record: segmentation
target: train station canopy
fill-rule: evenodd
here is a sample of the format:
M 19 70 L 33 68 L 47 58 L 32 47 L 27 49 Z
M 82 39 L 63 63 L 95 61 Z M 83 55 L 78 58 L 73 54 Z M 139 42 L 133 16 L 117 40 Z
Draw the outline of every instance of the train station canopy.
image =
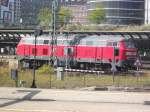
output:
M 57 32 L 55 33 L 67 34 L 65 35 L 69 34 L 67 35 L 73 34 L 71 35 L 77 34 L 82 35 L 86 34 L 87 35 L 122 35 L 124 37 L 128 36 L 129 37 L 133 39 L 138 45 L 142 45 L 142 43 L 144 48 L 144 45 L 150 48 L 150 41 L 149 43 L 150 39 L 150 31 L 64 31 L 62 32 Z M 14 30 L 6 29 L 8 30 L 1 29 L 0 32 L 0 43 L 4 43 L 8 44 L 12 43 L 17 44 L 20 40 L 22 38 L 26 36 L 27 35 L 34 35 L 34 30 Z M 42 32 L 45 34 L 51 34 L 51 32 L 47 30 Z M 145 43 L 146 41 L 146 45 Z

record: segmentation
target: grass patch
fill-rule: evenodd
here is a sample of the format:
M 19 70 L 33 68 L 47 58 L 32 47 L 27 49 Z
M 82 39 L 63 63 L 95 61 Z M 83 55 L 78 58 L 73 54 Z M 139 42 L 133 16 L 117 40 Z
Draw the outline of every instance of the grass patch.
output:
M 137 87 L 150 86 L 150 76 L 148 71 L 147 74 L 139 77 L 138 78 L 130 74 L 124 75 L 119 75 L 115 76 L 115 79 L 113 83 L 113 76 L 111 75 L 101 75 L 91 74 L 73 73 L 65 73 L 64 76 L 64 80 L 57 80 L 57 78 L 56 73 L 52 72 L 46 72 L 42 73 L 37 70 L 36 71 L 36 83 L 38 88 L 67 88 L 67 89 L 84 87 L 93 86 L 109 86 L 113 85 L 118 86 L 132 86 Z M 0 67 L 0 86 L 3 87 L 15 87 L 15 81 L 11 79 L 10 74 L 10 70 L 6 67 Z M 19 76 L 19 81 L 22 80 L 23 80 L 26 82 L 25 87 L 30 87 L 32 83 L 32 81 L 33 75 L 32 70 L 19 70 L 18 74 Z

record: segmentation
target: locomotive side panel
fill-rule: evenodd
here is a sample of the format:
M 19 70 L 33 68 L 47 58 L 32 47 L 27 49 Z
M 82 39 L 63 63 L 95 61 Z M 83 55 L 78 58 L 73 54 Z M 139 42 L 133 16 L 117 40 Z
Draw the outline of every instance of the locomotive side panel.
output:
M 103 52 L 102 61 L 105 63 L 110 63 L 111 61 L 111 59 L 112 61 L 114 57 L 113 54 L 114 52 L 113 47 L 103 47 Z
M 102 59 L 103 55 L 103 47 L 97 47 L 96 50 L 96 59 L 97 61 L 101 61 L 103 58 Z
M 56 49 L 56 54 L 54 54 L 58 57 L 64 57 L 64 46 L 57 46 Z
M 93 61 L 91 60 L 95 61 L 92 59 L 95 59 L 96 49 L 96 47 L 80 46 L 77 46 L 77 58 L 81 60 L 82 61 L 83 60 L 89 62 L 90 60 Z

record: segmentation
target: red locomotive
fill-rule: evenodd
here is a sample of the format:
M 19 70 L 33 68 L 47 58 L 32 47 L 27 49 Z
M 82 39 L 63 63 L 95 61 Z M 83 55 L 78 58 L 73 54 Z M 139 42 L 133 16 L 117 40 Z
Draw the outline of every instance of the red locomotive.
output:
M 56 66 L 64 66 L 72 68 L 92 69 L 105 68 L 111 67 L 111 64 L 114 63 L 118 69 L 132 67 L 137 57 L 137 50 L 133 43 L 132 39 L 125 36 L 117 35 L 66 35 L 68 36 L 62 35 L 58 35 L 57 38 L 57 45 L 51 44 L 53 39 L 49 36 L 44 35 L 36 38 L 36 46 L 35 43 L 35 37 L 33 36 L 28 36 L 24 38 L 23 37 L 17 47 L 17 54 L 21 62 L 22 61 L 28 63 L 32 66 L 32 62 L 36 59 L 38 63 L 39 66 L 45 63 L 48 63 L 50 59 L 51 60 L 55 63 Z

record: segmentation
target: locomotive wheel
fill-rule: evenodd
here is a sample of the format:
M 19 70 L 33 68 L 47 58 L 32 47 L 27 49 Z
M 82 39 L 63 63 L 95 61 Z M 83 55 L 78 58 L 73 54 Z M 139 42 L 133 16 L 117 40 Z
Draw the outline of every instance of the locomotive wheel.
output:
M 120 67 L 116 66 L 117 71 L 121 72 L 122 71 L 122 67 Z
M 78 64 L 77 68 L 80 69 L 86 69 L 86 64 L 82 63 L 78 63 Z
M 85 69 L 85 64 L 81 63 L 83 64 L 80 64 L 80 68 L 83 69 Z

